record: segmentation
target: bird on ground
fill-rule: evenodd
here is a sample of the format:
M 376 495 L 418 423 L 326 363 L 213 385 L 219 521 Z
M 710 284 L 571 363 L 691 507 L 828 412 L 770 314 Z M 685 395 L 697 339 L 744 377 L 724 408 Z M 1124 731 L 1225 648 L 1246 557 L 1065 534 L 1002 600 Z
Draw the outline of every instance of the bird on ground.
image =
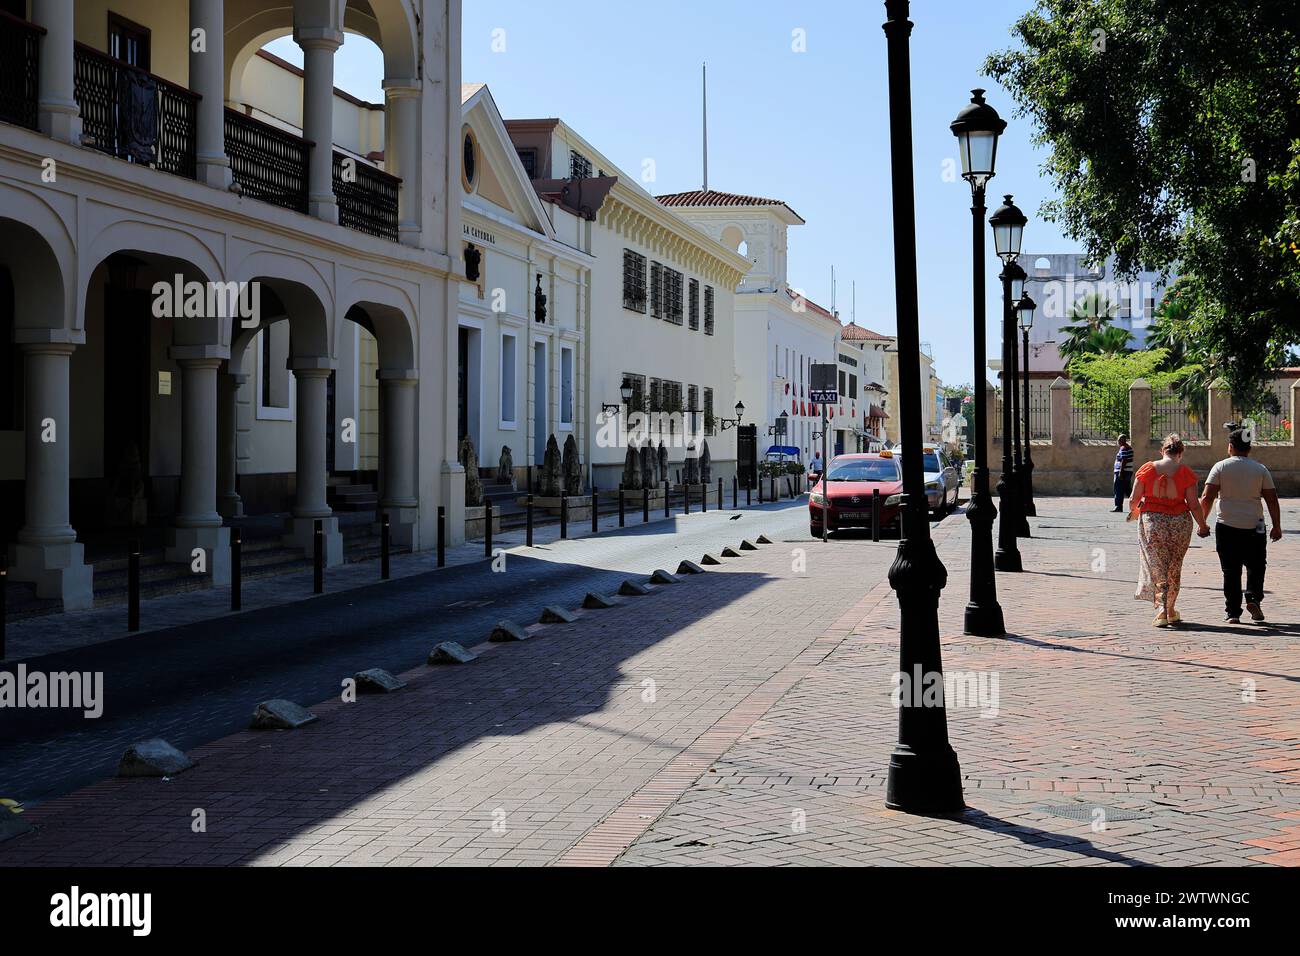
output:
M 731 516 L 729 520 L 736 521 L 734 520 L 739 520 L 742 516 L 741 514 L 736 514 L 732 516 Z

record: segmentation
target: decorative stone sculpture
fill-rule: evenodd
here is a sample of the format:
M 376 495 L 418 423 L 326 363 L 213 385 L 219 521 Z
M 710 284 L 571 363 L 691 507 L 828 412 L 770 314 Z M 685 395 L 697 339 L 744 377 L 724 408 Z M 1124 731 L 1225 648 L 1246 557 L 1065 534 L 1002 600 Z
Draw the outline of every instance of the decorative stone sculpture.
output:
M 502 446 L 496 477 L 497 483 L 508 484 L 513 488 L 515 480 L 514 477 L 512 451 L 508 445 Z
M 654 487 L 656 482 L 655 475 L 655 467 L 656 457 L 654 449 L 648 439 L 640 450 L 639 454 L 642 486 L 649 488 Z
M 705 440 L 702 445 L 702 449 L 699 460 L 699 475 L 701 484 L 712 485 L 711 457 L 707 440 Z
M 546 323 L 547 319 L 547 308 L 548 296 L 543 292 L 542 285 L 542 276 L 539 272 L 536 279 L 536 285 L 534 293 L 535 303 L 535 321 L 539 323 Z
M 577 496 L 582 494 L 583 489 L 582 470 L 575 438 L 571 433 L 566 439 L 564 446 L 562 467 L 564 484 L 564 493 L 568 496 Z
M 625 457 L 625 462 L 622 479 L 622 483 L 625 490 L 638 490 L 642 487 L 641 476 L 641 470 L 637 448 L 629 444 Z
M 669 479 L 669 475 L 668 454 L 666 446 L 661 439 L 658 449 L 658 482 L 661 484 Z
M 540 493 L 543 498 L 559 498 L 562 492 L 562 483 L 563 477 L 561 453 L 553 433 L 547 441 L 542 467 Z
M 478 466 L 477 456 L 473 443 L 467 435 L 461 442 L 459 450 L 459 459 L 465 472 L 465 505 L 470 508 L 483 505 L 483 489 Z
M 684 483 L 688 485 L 695 485 L 700 483 L 699 459 L 693 447 L 688 447 L 684 465 Z

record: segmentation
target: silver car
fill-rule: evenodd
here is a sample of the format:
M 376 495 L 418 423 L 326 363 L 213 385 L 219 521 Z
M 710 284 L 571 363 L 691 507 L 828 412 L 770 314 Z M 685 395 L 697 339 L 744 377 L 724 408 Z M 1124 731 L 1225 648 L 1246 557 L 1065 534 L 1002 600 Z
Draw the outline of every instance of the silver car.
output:
M 925 474 L 925 491 L 929 508 L 935 517 L 941 517 L 955 509 L 959 502 L 961 475 L 942 448 L 927 445 L 923 447 L 923 466 Z M 895 455 L 903 455 L 902 448 L 895 448 Z

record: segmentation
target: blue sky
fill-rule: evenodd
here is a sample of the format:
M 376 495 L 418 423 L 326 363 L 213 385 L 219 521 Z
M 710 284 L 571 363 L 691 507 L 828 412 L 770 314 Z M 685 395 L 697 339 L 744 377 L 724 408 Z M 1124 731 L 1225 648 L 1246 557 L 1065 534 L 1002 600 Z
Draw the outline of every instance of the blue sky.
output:
M 709 65 L 710 187 L 783 199 L 808 222 L 790 232 L 790 282 L 827 307 L 831 300 L 831 265 L 836 267 L 840 316 L 848 321 L 854 279 L 858 323 L 885 333 L 895 330 L 883 3 L 863 0 L 794 4 L 784 0 L 663 0 L 653 5 L 619 3 L 572 9 L 522 0 L 474 0 L 463 5 L 463 75 L 466 82 L 487 82 L 505 118 L 559 116 L 632 176 L 652 157 L 657 170 L 656 194 L 701 187 L 700 64 Z M 1010 97 L 978 70 L 987 52 L 1011 45 L 1010 26 L 1031 5 L 1029 0 L 915 0 L 911 43 L 921 339 L 931 343 L 940 376 L 949 384 L 972 380 L 969 187 L 943 180 L 944 160 L 956 161 L 955 141 L 947 126 L 978 85 L 1010 125 L 1000 144 L 998 174 L 990 185 L 990 207 L 1009 191 L 1030 218 L 1023 248 L 1031 253 L 1080 250 L 1036 214 L 1053 190 L 1038 171 L 1044 157 L 1031 146 L 1028 121 L 1014 117 Z M 359 96 L 378 101 L 382 66 L 375 46 L 350 35 L 337 59 L 337 85 Z M 989 236 L 989 317 L 997 317 L 996 273 Z M 795 29 L 806 32 L 806 53 L 792 50 Z M 287 39 L 272 46 L 283 56 L 297 51 Z M 995 329 L 987 336 L 988 355 L 997 354 Z M 494 38 L 504 38 L 504 52 L 494 52 Z

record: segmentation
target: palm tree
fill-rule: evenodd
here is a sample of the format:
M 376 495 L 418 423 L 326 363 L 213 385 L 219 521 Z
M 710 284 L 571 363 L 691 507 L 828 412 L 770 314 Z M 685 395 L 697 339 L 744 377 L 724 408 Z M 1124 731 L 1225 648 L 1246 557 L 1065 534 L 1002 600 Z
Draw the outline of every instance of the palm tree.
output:
M 1086 343 L 1086 352 L 1108 355 L 1117 355 L 1131 351 L 1130 344 L 1132 337 L 1131 333 L 1121 327 L 1107 326 L 1088 335 Z
M 1073 324 L 1062 327 L 1064 337 L 1059 346 L 1059 352 L 1067 360 L 1080 354 L 1103 351 L 1092 346 L 1092 336 L 1099 333 L 1104 334 L 1110 330 L 1116 311 L 1115 306 L 1099 293 L 1089 293 L 1081 298 L 1072 308 L 1069 317 Z M 1125 344 L 1118 351 L 1126 350 L 1128 334 L 1124 332 Z

